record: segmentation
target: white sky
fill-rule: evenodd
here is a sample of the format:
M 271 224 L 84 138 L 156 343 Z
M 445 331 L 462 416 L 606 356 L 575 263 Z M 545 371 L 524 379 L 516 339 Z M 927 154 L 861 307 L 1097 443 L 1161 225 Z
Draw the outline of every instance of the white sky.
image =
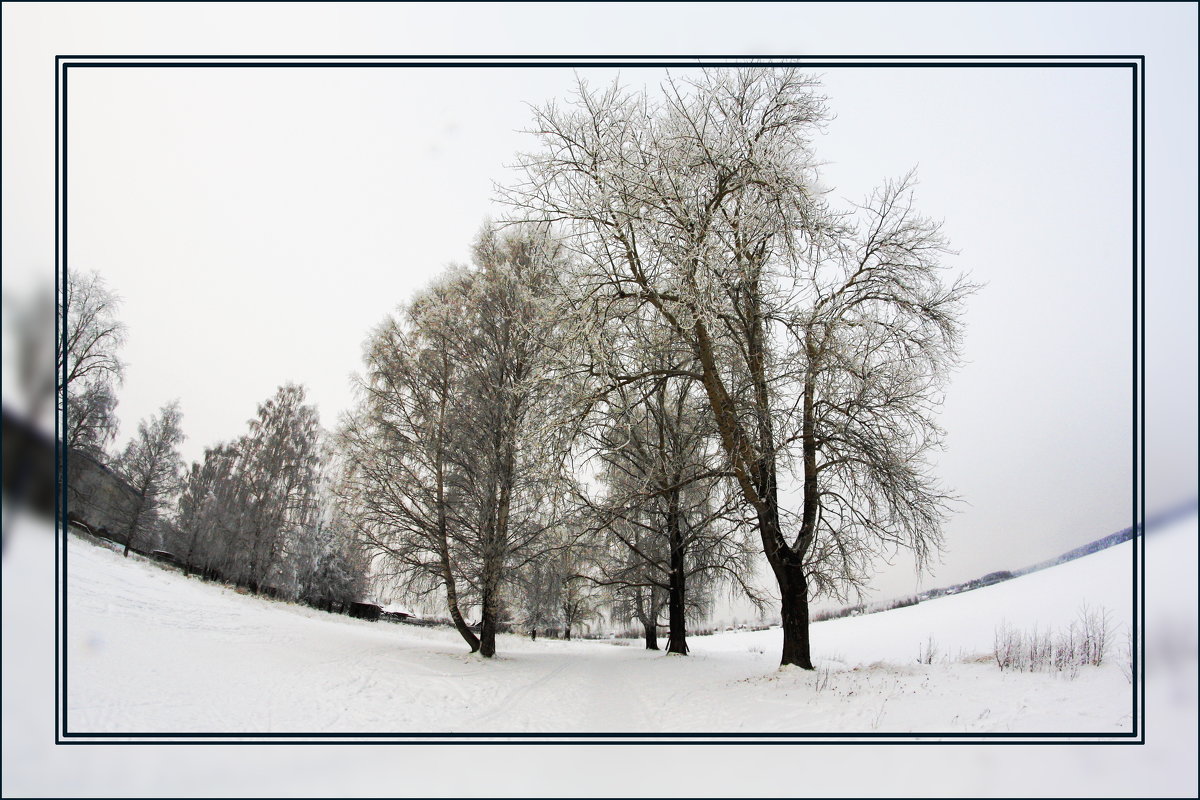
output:
M 258 404 L 285 380 L 305 384 L 327 427 L 347 408 L 364 338 L 373 325 L 449 262 L 466 260 L 470 241 L 485 217 L 504 213 L 491 204 L 493 182 L 510 180 L 513 153 L 533 146 L 527 104 L 565 97 L 576 79 L 571 69 L 73 69 L 70 74 L 70 266 L 100 271 L 123 299 L 128 369 L 118 408 L 122 442 L 143 418 L 174 397 L 182 401 L 189 459 L 200 458 L 204 447 L 239 435 Z M 950 437 L 938 472 L 967 503 L 950 525 L 944 565 L 926 587 L 1037 561 L 1129 524 L 1131 433 L 1130 73 L 1113 69 L 864 69 L 820 68 L 835 118 L 815 146 L 835 198 L 859 199 L 880 180 L 919 167 L 919 208 L 944 222 L 962 268 L 987 285 L 968 306 L 965 368 L 953 378 L 942 419 Z M 1194 221 L 1195 195 L 1181 191 L 1178 205 L 1152 203 L 1151 235 L 1151 276 L 1172 276 L 1164 304 L 1195 293 L 1195 236 L 1174 238 L 1174 226 Z M 1150 444 L 1195 441 L 1194 304 L 1153 318 L 1187 354 L 1181 389 L 1155 396 L 1176 420 L 1171 426 L 1149 425 Z M 171 46 L 149 47 L 135 30 L 106 27 L 115 41 L 107 48 L 88 47 L 86 6 L 65 15 L 25 10 L 23 20 L 56 21 L 54 52 L 261 51 L 246 44 L 203 47 L 204 37 L 175 37 Z M 46 194 L 46 162 L 19 156 L 12 145 L 39 130 L 14 123 L 10 106 L 53 109 L 15 69 L 5 69 L 5 181 Z M 1150 184 L 1195 176 L 1195 118 L 1173 85 L 1171 106 L 1153 115 L 1152 140 L 1170 152 L 1171 170 Z M 288 20 L 367 40 L 346 48 L 297 43 L 292 51 L 396 51 L 367 25 L 369 10 L 300 6 Z M 5 264 L 51 269 L 45 239 L 28 235 L 46 228 L 46 205 L 5 203 Z M 861 44 L 813 37 L 800 25 L 797 37 L 713 39 L 728 45 L 694 49 L 721 52 L 866 52 Z M 1175 459 L 1156 475 L 1166 504 L 1195 494 L 1195 458 Z M 1147 46 L 1118 46 L 1115 27 L 1087 16 L 1101 42 L 1088 47 L 1030 46 L 1029 52 L 1144 52 Z M 830 31 L 840 12 L 834 7 L 805 7 L 783 15 Z M 1012 24 L 1008 16 L 942 5 L 947 17 L 989 26 Z M 883 593 L 911 590 L 913 575 L 906 566 L 880 582 Z M 185 7 L 175 12 L 177 32 L 212 22 Z M 661 70 L 625 69 L 624 82 L 658 84 Z M 384 5 L 372 11 L 399 25 L 412 11 Z M 607 82 L 614 69 L 580 68 L 591 82 Z M 1164 27 L 1154 39 L 1184 46 Z M 26 41 L 11 41 L 28 58 L 35 52 Z M 541 44 L 527 52 L 570 50 Z M 1175 361 L 1163 347 L 1150 357 Z M 874 22 L 892 12 L 873 7 Z M 509 30 L 512 17 L 492 17 Z
M 189 458 L 199 458 L 204 447 L 240 434 L 256 405 L 285 380 L 303 382 L 330 427 L 351 402 L 350 380 L 369 329 L 447 263 L 466 259 L 470 241 L 486 215 L 504 213 L 491 205 L 493 181 L 507 181 L 515 151 L 533 146 L 527 104 L 565 97 L 576 79 L 571 69 L 74 69 L 69 76 L 69 266 L 98 270 L 123 297 L 122 315 L 129 328 L 127 381 L 119 397 L 123 439 L 147 415 L 174 396 L 182 400 Z M 987 286 L 968 306 L 965 369 L 953 380 L 942 419 L 951 443 L 939 471 L 968 504 L 952 524 L 943 579 L 962 580 L 999 567 L 1020 567 L 1126 525 L 1130 519 L 1131 199 L 1129 71 L 1110 69 L 828 69 L 821 70 L 835 119 L 815 145 L 835 198 L 858 199 L 884 178 L 920 167 L 919 207 L 944 221 L 961 265 Z M 661 70 L 625 69 L 624 82 L 658 84 Z M 591 82 L 608 82 L 615 70 L 580 69 Z M 912 571 L 903 568 L 894 580 L 902 592 Z
M 362 338 L 373 324 L 445 263 L 460 259 L 489 208 L 490 180 L 502 180 L 529 113 L 521 104 L 563 95 L 571 76 L 551 71 L 96 70 L 71 73 L 71 265 L 100 270 L 125 298 L 129 372 L 118 410 L 128 434 L 137 420 L 175 396 L 182 400 L 190 456 L 240 432 L 257 404 L 285 379 L 305 382 L 328 424 L 345 405 Z M 931 585 L 1029 563 L 1126 525 L 1129 518 L 1129 248 L 1128 87 L 1120 73 L 1101 70 L 825 70 L 825 84 L 837 119 L 816 145 L 836 194 L 856 199 L 877 180 L 919 166 L 921 209 L 945 220 L 961 266 L 989 285 L 970 304 L 965 367 L 951 385 L 943 419 L 950 441 L 939 472 L 970 504 L 950 525 L 946 561 Z M 9 298 L 50 283 L 53 270 L 53 55 L 57 53 L 735 53 L 739 54 L 988 53 L 1147 55 L 1147 499 L 1150 510 L 1196 495 L 1196 138 L 1197 11 L 1191 4 L 735 4 L 694 5 L 12 4 L 3 5 L 3 281 Z M 912 582 L 904 569 L 881 582 L 897 588 Z M 4 401 L 18 397 L 5 361 Z M 937 768 L 914 771 L 928 792 Z

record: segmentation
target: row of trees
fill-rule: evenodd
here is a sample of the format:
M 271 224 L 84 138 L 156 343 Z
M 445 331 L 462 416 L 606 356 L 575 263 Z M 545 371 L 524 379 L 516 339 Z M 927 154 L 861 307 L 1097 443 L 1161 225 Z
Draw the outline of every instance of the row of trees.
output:
M 279 388 L 275 395 L 260 405 L 247 433 L 232 442 L 206 449 L 203 461 L 190 466 L 179 500 L 177 519 L 167 535 L 168 548 L 190 569 L 260 592 L 327 606 L 361 599 L 366 592 L 369 556 L 353 537 L 337 492 L 340 479 L 337 460 L 318 424 L 316 409 L 305 403 L 304 389 L 290 384 Z
M 164 549 L 180 560 L 187 570 L 263 592 L 330 606 L 360 599 L 366 592 L 370 555 L 353 536 L 338 494 L 340 462 L 301 386 L 285 385 L 259 407 L 245 434 L 232 442 L 207 448 L 203 460 L 186 468 L 178 450 L 185 439 L 179 402 L 170 402 L 140 425 L 123 450 L 110 452 L 116 429 L 116 392 L 125 371 L 117 352 L 127 333 L 117 314 L 119 300 L 97 274 L 71 274 L 65 282 L 59 310 L 64 338 L 59 353 L 59 391 L 66 390 L 66 447 L 108 468 L 130 490 L 115 496 L 78 498 L 79 486 L 68 497 L 86 514 L 104 502 L 103 518 L 116 521 L 117 529 L 108 531 L 124 543 L 124 551 Z

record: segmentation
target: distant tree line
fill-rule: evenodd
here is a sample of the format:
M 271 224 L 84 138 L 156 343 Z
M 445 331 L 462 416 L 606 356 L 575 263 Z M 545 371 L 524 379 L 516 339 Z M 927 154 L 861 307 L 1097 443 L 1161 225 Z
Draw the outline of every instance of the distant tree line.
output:
M 72 273 L 67 277 L 60 309 L 67 308 L 60 360 L 60 387 L 66 386 L 66 455 L 72 467 L 68 498 L 68 516 L 123 544 L 123 553 L 165 551 L 188 572 L 255 591 L 333 609 L 362 598 L 367 592 L 370 554 L 354 534 L 338 494 L 339 460 L 301 386 L 285 385 L 260 405 L 241 438 L 207 448 L 203 460 L 185 467 L 178 450 L 185 438 L 179 402 L 172 401 L 142 423 L 123 449 L 112 453 L 110 445 L 116 430 L 116 394 L 124 368 L 115 352 L 127 334 L 116 313 L 120 302 L 97 275 Z

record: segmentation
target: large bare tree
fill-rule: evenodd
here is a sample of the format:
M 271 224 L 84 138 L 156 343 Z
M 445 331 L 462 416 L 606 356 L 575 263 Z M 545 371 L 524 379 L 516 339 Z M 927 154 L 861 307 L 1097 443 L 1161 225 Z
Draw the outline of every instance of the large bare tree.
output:
M 563 454 L 554 441 L 559 428 L 549 423 L 553 383 L 547 380 L 544 354 L 556 334 L 553 315 L 543 302 L 559 249 L 551 239 L 533 227 L 500 233 L 487 226 L 474 245 L 474 268 L 454 270 L 402 312 L 401 318 L 386 321 L 368 343 L 363 408 L 347 425 L 346 440 L 353 454 L 359 523 L 364 535 L 385 554 L 411 593 L 444 588 L 452 619 L 471 649 L 492 657 L 511 570 L 535 556 L 539 541 L 555 522 L 548 516 Z M 478 638 L 464 621 L 462 607 L 477 605 L 480 617 Z
M 973 287 L 939 278 L 946 244 L 936 225 L 912 211 L 908 181 L 889 184 L 851 214 L 831 212 L 819 190 L 810 140 L 827 115 L 815 80 L 789 67 L 703 71 L 697 78 L 667 80 L 658 99 L 614 85 L 597 92 L 582 84 L 573 103 L 534 110 L 540 149 L 521 158 L 525 178 L 504 195 L 519 214 L 558 225 L 578 268 L 562 285 L 580 311 L 599 320 L 591 330 L 602 332 L 608 319 L 650 311 L 691 354 L 694 365 L 672 371 L 701 385 L 717 428 L 726 465 L 756 523 L 761 546 L 779 586 L 784 637 L 781 663 L 812 668 L 807 625 L 809 596 L 857 583 L 874 554 L 902 545 L 922 559 L 938 548 L 946 497 L 930 473 L 927 456 L 941 441 L 933 415 L 942 376 L 954 360 L 961 300 Z M 786 505 L 780 482 L 794 472 L 800 497 Z
M 464 619 L 460 594 L 465 581 L 456 553 L 451 552 L 465 507 L 457 450 L 463 441 L 459 413 L 464 400 L 463 366 L 457 352 L 468 307 L 470 278 L 464 270 L 451 270 L 377 328 L 367 342 L 364 357 L 366 372 L 360 384 L 363 399 L 357 412 L 345 419 L 342 435 L 350 461 L 347 486 L 353 518 L 362 540 L 385 557 L 380 571 L 400 583 L 411 596 L 423 596 L 431 592 L 442 592 L 451 620 L 473 653 L 479 649 L 479 638 Z

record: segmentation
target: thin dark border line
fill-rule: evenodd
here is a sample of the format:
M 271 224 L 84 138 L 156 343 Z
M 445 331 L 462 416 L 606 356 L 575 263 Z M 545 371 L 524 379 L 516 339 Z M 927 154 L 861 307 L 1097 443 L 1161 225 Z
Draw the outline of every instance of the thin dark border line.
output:
M 1131 444 L 1131 459 L 1135 477 L 1131 488 L 1131 501 L 1134 526 L 1137 522 L 1139 482 L 1137 478 L 1138 462 L 1137 417 L 1139 408 L 1138 389 L 1138 358 L 1137 353 L 1138 321 L 1138 250 L 1140 238 L 1137 228 L 1138 222 L 1138 77 L 1135 70 L 1130 85 L 1132 108 L 1130 133 L 1133 144 L 1133 151 L 1130 165 L 1131 175 L 1131 197 L 1130 220 L 1132 232 L 1130 257 L 1134 266 L 1131 277 L 1131 295 L 1132 341 L 1131 364 L 1132 372 L 1131 425 L 1133 434 Z M 1137 591 L 1139 560 L 1134 546 L 1130 565 L 1132 585 L 1135 596 Z M 1137 711 L 1139 705 L 1136 686 L 1130 696 L 1134 732 L 1138 730 Z M 1136 612 L 1130 622 L 1137 629 Z
M 65 296 L 65 280 L 60 285 L 61 259 L 60 247 L 62 232 L 60 217 L 60 147 L 62 143 L 60 137 L 60 70 L 56 61 L 55 78 L 55 165 L 54 210 L 55 230 L 54 234 L 55 284 L 56 311 L 55 318 L 55 336 L 56 348 L 65 340 L 65 307 L 61 316 L 64 327 L 60 332 L 60 317 L 57 306 Z M 65 455 L 65 447 L 62 443 L 65 436 L 65 380 L 66 360 L 64 356 L 61 372 L 56 362 L 55 372 L 56 380 L 63 384 L 60 392 L 55 392 L 56 401 L 64 411 L 60 412 L 56 409 L 55 418 L 56 493 L 55 512 L 61 519 L 66 519 L 66 469 L 60 462 Z M 65 619 L 65 610 L 59 606 L 65 599 L 62 595 L 59 578 L 59 565 L 61 561 L 61 536 L 55 535 L 55 567 L 54 571 L 56 624 L 55 637 L 55 730 L 56 740 L 66 733 L 65 726 L 60 730 L 60 709 L 66 709 L 65 697 L 60 696 L 61 665 L 59 620 Z M 64 425 L 60 429 L 60 418 Z
M 85 62 L 64 62 L 64 67 L 184 69 L 193 68 L 268 68 L 291 67 L 320 69 L 337 68 L 463 68 L 477 69 L 481 67 L 523 69 L 562 68 L 584 69 L 593 68 L 640 68 L 651 69 L 674 68 L 746 68 L 747 63 L 735 61 L 684 61 L 649 64 L 633 62 L 612 62 L 596 63 L 558 62 L 536 63 L 502 62 L 483 64 L 467 62 L 332 62 L 328 63 L 294 62 L 225 61 L 208 63 L 186 62 Z M 843 63 L 815 61 L 806 61 L 784 64 L 755 64 L 751 66 L 794 66 L 808 68 L 883 68 L 898 69 L 921 68 L 1051 68 L 1065 66 L 1055 62 L 1023 62 L 1007 64 L 1000 62 L 961 63 L 915 62 L 900 64 L 877 62 Z M 1087 62 L 1067 65 L 1073 68 L 1127 68 L 1130 63 L 1112 62 Z
M 1135 684 L 1134 699 L 1133 731 L 1109 733 L 1025 733 L 995 732 L 984 736 L 962 732 L 926 733 L 908 735 L 871 732 L 824 734 L 685 733 L 681 734 L 628 733 L 622 734 L 591 733 L 585 734 L 562 734 L 562 738 L 555 738 L 555 734 L 524 733 L 520 734 L 342 734 L 334 733 L 314 734 L 300 733 L 186 734 L 72 733 L 67 731 L 67 673 L 65 649 L 61 652 L 62 674 L 62 731 L 60 736 L 56 730 L 56 744 L 223 744 L 231 743 L 264 744 L 272 743 L 287 744 L 371 743 L 384 744 L 483 744 L 506 743 L 518 744 L 545 743 L 664 744 L 679 743 L 680 737 L 686 741 L 703 737 L 706 741 L 689 741 L 696 744 L 791 744 L 814 743 L 838 744 L 849 743 L 879 743 L 890 737 L 895 737 L 888 743 L 923 744 L 954 743 L 1034 744 L 1090 743 L 1095 744 L 1144 744 L 1144 724 L 1139 738 L 1139 720 L 1137 714 L 1139 689 L 1144 701 L 1145 686 Z M 1139 422 L 1136 417 L 1138 409 L 1144 409 L 1144 375 L 1140 393 L 1136 379 L 1144 369 L 1144 295 L 1137 297 L 1138 278 L 1144 270 L 1145 242 L 1137 227 L 1139 219 L 1144 227 L 1144 205 L 1138 206 L 1138 193 L 1144 190 L 1144 133 L 1145 125 L 1143 104 L 1145 79 L 1144 70 L 1145 56 L 1084 57 L 1112 59 L 1119 61 L 1129 60 L 1134 63 L 1069 63 L 1074 56 L 1052 56 L 1046 58 L 1064 62 L 1039 64 L 1021 60 L 1031 57 L 1021 56 L 990 56 L 981 58 L 1008 59 L 1009 63 L 1000 60 L 988 63 L 857 63 L 835 63 L 827 66 L 846 67 L 867 66 L 901 68 L 914 66 L 923 67 L 1031 67 L 1109 67 L 1128 66 L 1134 69 L 1133 103 L 1134 167 L 1133 171 L 1134 213 L 1134 253 L 1135 315 L 1140 299 L 1142 340 L 1140 349 L 1135 347 L 1135 353 L 1141 353 L 1142 360 L 1134 365 L 1135 449 L 1135 500 L 1133 512 L 1135 530 L 1142 529 L 1138 524 L 1142 507 L 1137 502 L 1137 486 L 1141 486 L 1144 497 L 1145 476 L 1144 469 L 1144 419 Z M 253 67 L 342 66 L 365 67 L 415 67 L 436 68 L 442 66 L 498 67 L 511 66 L 537 67 L 598 66 L 665 67 L 673 64 L 660 62 L 633 64 L 560 64 L 551 62 L 530 64 L 436 63 L 436 57 L 426 56 L 410 57 L 423 60 L 413 63 L 392 64 L 380 63 L 360 63 L 338 64 L 279 62 L 280 56 L 250 56 L 246 58 L 263 59 L 252 63 L 236 64 L 226 62 L 206 64 L 156 63 L 103 63 L 69 62 L 72 56 L 55 56 L 56 67 L 62 66 L 61 128 L 59 121 L 58 91 L 59 77 L 56 70 L 56 133 L 61 134 L 61 220 L 62 274 L 64 282 L 68 273 L 67 241 L 67 71 L 71 66 L 88 67 L 151 67 L 155 66 L 172 67 L 237 66 Z M 759 66 L 826 66 L 822 64 L 815 64 L 804 58 L 782 57 L 777 58 L 758 56 L 745 59 Z M 65 604 L 67 569 L 66 540 L 67 532 L 64 524 L 60 538 L 56 536 L 56 554 L 61 544 L 62 572 L 62 599 Z M 62 520 L 66 520 L 66 454 L 64 446 L 62 456 Z M 1145 581 L 1143 576 L 1140 595 L 1141 601 L 1133 619 L 1135 630 L 1140 617 L 1144 618 Z M 712 57 L 697 57 L 702 63 L 687 63 L 679 66 L 747 66 L 747 64 L 729 64 L 711 63 Z M 1135 542 L 1133 563 L 1134 575 L 1134 602 L 1138 603 L 1139 595 L 1137 587 L 1138 567 L 1138 546 Z M 58 182 L 59 164 L 56 158 L 56 227 L 59 223 Z M 900 56 L 899 58 L 953 60 L 953 56 Z M 66 389 L 64 380 L 62 421 L 64 434 L 66 422 Z M 60 617 L 62 624 L 61 639 L 65 646 L 67 620 L 64 612 Z M 101 56 L 95 58 L 148 59 L 157 58 L 152 56 L 114 57 Z M 56 680 L 59 664 L 59 638 L 56 636 Z M 183 741 L 160 741 L 157 737 L 179 737 Z M 594 57 L 582 58 L 601 59 L 633 58 L 628 56 Z M 551 59 L 555 56 L 509 57 L 514 58 Z M 229 56 L 196 56 L 205 59 L 225 59 Z M 774 65 L 761 63 L 770 60 L 783 61 L 787 63 Z M 1145 643 L 1139 644 L 1139 655 L 1144 659 Z M 155 737 L 148 741 L 128 741 L 138 737 Z M 60 231 L 56 229 L 56 257 L 58 252 Z M 311 58 L 333 60 L 334 56 L 318 56 Z M 480 56 L 455 56 L 461 58 L 485 59 Z M 1136 461 L 1136 454 L 1140 451 L 1143 457 L 1141 462 Z M 830 57 L 831 59 L 855 59 L 860 57 Z M 56 593 L 56 614 L 59 612 L 59 598 Z M 1133 675 L 1137 677 L 1137 662 L 1135 658 Z M 423 740 L 408 741 L 406 737 L 419 737 Z M 56 681 L 56 703 L 59 696 L 59 687 Z M 292 741 L 293 737 L 304 737 L 304 741 Z M 109 737 L 122 739 L 126 741 L 108 741 Z M 81 737 L 90 737 L 101 741 L 89 741 Z M 360 741 L 352 741 L 344 737 L 357 737 Z M 358 56 L 363 59 L 378 58 L 371 56 Z M 60 420 L 56 414 L 56 433 Z M 392 741 L 377 741 L 387 736 Z M 499 740 L 493 737 L 504 737 L 511 741 Z M 274 740 L 260 737 L 283 737 Z M 267 59 L 275 59 L 277 63 L 268 63 Z M 1142 256 L 1141 262 L 1137 260 L 1138 251 Z M 56 570 L 56 592 L 59 576 Z M 1140 429 L 1142 435 L 1139 441 L 1137 434 Z M 223 737 L 220 742 L 211 737 Z M 1138 171 L 1139 156 L 1142 170 Z M 1135 342 L 1137 330 L 1139 326 L 1135 324 Z M 1140 564 L 1144 572 L 1144 558 Z M 1143 138 L 1137 138 L 1140 129 Z M 1141 545 L 1144 552 L 1144 535 Z M 1138 85 L 1143 89 L 1139 95 Z M 664 57 L 665 60 L 679 57 Z M 1137 403 L 1140 395 L 1142 404 Z M 195 737 L 204 737 L 197 741 Z
M 1142 340 L 1136 352 L 1134 386 L 1141 399 L 1136 408 L 1140 413 L 1134 420 L 1134 435 L 1138 441 L 1141 459 L 1134 462 L 1134 480 L 1140 483 L 1141 495 L 1134 507 L 1134 519 L 1142 524 L 1141 542 L 1134 545 L 1134 562 L 1141 564 L 1141 584 L 1138 583 L 1138 575 L 1134 575 L 1134 603 L 1137 610 L 1134 616 L 1134 650 L 1137 654 L 1130 669 L 1134 683 L 1134 696 L 1141 699 L 1141 736 L 1145 740 L 1146 726 L 1146 678 L 1139 679 L 1139 664 L 1146 664 L 1145 624 L 1146 620 L 1146 345 L 1146 60 L 1142 58 L 1139 70 L 1139 99 L 1134 105 L 1134 115 L 1138 117 L 1138 187 L 1134 191 L 1135 204 L 1138 209 L 1138 219 L 1135 223 L 1134 235 L 1139 236 L 1139 250 L 1134 262 L 1135 285 L 1134 294 L 1140 301 L 1140 315 L 1137 326 Z M 1134 714 L 1134 731 L 1138 730 L 1139 716 Z M 1138 635 L 1139 615 L 1141 636 Z
M 573 55 L 568 54 L 527 56 L 504 54 L 483 55 L 419 54 L 369 55 L 365 54 L 308 56 L 291 54 L 267 55 L 234 54 L 222 55 L 174 55 L 60 54 L 55 59 L 104 59 L 205 60 L 238 59 L 253 60 L 302 60 L 311 61 L 342 60 L 440 60 L 459 59 L 468 61 L 517 60 L 530 61 L 571 60 L 576 61 L 629 59 L 656 63 L 661 60 L 682 59 L 710 60 L 715 59 L 735 59 L 741 61 L 776 61 L 801 62 L 812 59 L 829 60 L 878 60 L 921 59 L 951 61 L 1009 60 L 1016 61 L 1033 59 L 1063 61 L 1116 60 L 1133 60 L 1145 57 L 1136 55 L 976 55 L 865 55 L 814 54 L 805 56 L 785 55 L 683 54 L 650 56 L 637 54 Z
M 56 725 L 60 724 L 63 738 L 68 734 L 68 692 L 69 678 L 66 653 L 68 641 L 68 617 L 67 608 L 68 550 L 66 536 L 67 525 L 69 460 L 69 449 L 66 445 L 68 420 L 67 385 L 68 366 L 65 354 L 65 341 L 69 308 L 64 301 L 62 331 L 64 339 L 64 354 L 62 372 L 62 390 L 63 440 L 60 447 L 62 455 L 61 496 L 63 532 L 60 561 L 56 574 L 56 581 L 61 577 L 63 604 L 61 615 L 61 660 L 62 664 L 61 693 L 61 710 Z M 65 302 L 69 271 L 68 222 L 68 101 L 68 71 L 64 65 L 61 78 L 61 167 L 60 208 L 61 232 L 56 230 L 56 237 L 61 234 L 61 261 L 63 296 Z
M 544 740 L 484 739 L 457 741 L 434 740 L 427 738 L 409 741 L 322 740 L 312 737 L 302 741 L 283 741 L 279 740 L 247 741 L 242 738 L 232 737 L 226 740 L 199 741 L 180 739 L 148 742 L 139 740 L 121 741 L 93 741 L 67 740 L 55 744 L 70 746 L 98 745 L 107 747 L 121 745 L 144 746 L 182 745 L 189 746 L 213 746 L 274 745 L 293 746 L 308 745 L 325 746 L 338 745 L 342 746 L 427 745 L 444 747 L 450 745 L 502 745 L 531 746 L 535 745 L 582 746 L 619 745 L 642 746 L 648 745 L 705 746 L 771 745 L 778 746 L 816 745 L 848 746 L 913 745 L 958 746 L 1123 746 L 1145 744 L 1141 742 L 1128 742 L 1073 740 L 1046 741 L 1038 740 L 1007 741 L 975 740 L 938 740 L 928 741 L 907 739 L 883 740 L 834 739 L 808 742 L 784 741 L 768 739 L 741 741 L 721 740 L 715 737 L 700 741 L 634 741 L 623 739 L 586 740 L 581 738 L 572 740 Z
M 577 739 L 583 737 L 595 737 L 605 739 L 650 739 L 654 738 L 703 739 L 731 738 L 736 739 L 826 739 L 844 737 L 863 738 L 869 740 L 908 738 L 922 736 L 955 739 L 1017 739 L 1042 738 L 1050 740 L 1075 739 L 1119 740 L 1137 738 L 1133 732 L 1039 732 L 1029 733 L 1002 731 L 985 734 L 965 731 L 918 734 L 873 731 L 829 734 L 816 732 L 750 732 L 742 731 L 726 733 L 702 732 L 605 732 L 577 733 L 501 731 L 495 732 L 332 732 L 317 734 L 306 732 L 251 732 L 229 733 L 207 732 L 133 732 L 116 732 L 70 733 L 63 738 L 85 739 L 90 738 L 108 740 L 146 737 L 159 739 L 198 737 L 204 739 L 230 738 L 243 739 L 277 738 L 288 739 L 306 739 L 328 737 L 339 739 L 481 739 L 491 737 L 522 739 Z

